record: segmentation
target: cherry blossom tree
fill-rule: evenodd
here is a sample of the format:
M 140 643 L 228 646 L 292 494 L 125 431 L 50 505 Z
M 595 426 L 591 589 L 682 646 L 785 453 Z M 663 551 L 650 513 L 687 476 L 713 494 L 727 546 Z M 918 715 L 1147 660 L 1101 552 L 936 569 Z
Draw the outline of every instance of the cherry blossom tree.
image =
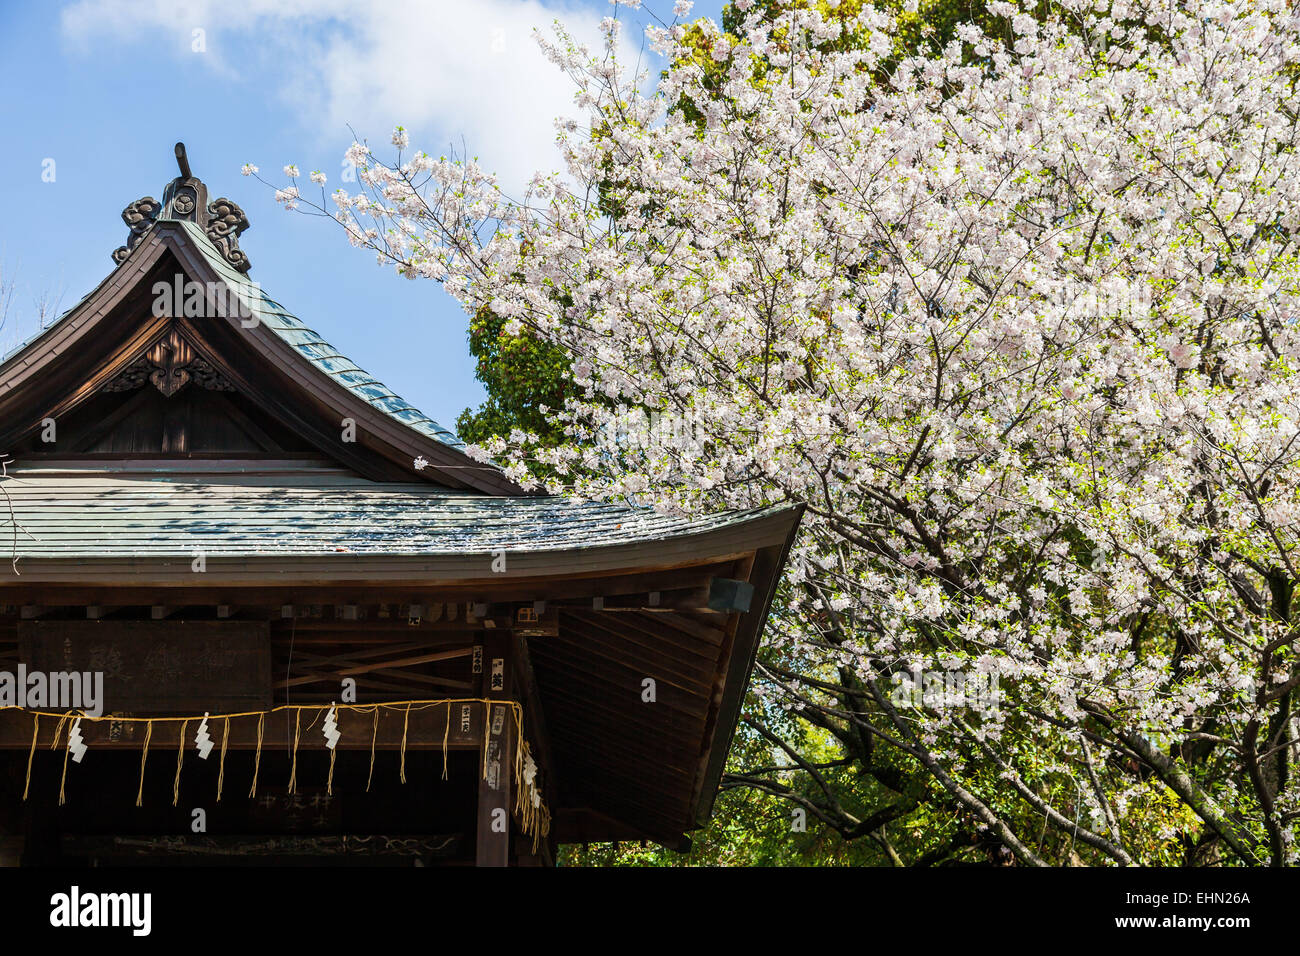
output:
M 841 833 L 885 840 L 886 828 L 924 804 L 953 820 L 951 854 L 979 842 L 1022 862 L 1287 864 L 1300 860 L 1297 743 L 1300 436 L 1300 181 L 1295 108 L 1300 21 L 1285 0 L 1065 0 L 1046 15 L 1000 1 L 938 52 L 899 55 L 898 17 L 870 6 L 844 16 L 735 1 L 741 20 L 733 36 L 698 22 L 713 69 L 683 49 L 685 26 L 651 27 L 647 38 L 671 66 L 653 89 L 614 57 L 615 43 L 591 52 L 560 31 L 542 47 L 573 78 L 585 123 L 558 124 L 564 170 L 536 176 L 524 194 L 511 197 L 478 162 L 411 152 L 401 129 L 391 163 L 354 144 L 362 191 L 309 203 L 292 182 L 277 194 L 286 205 L 328 210 L 353 241 L 408 278 L 435 278 L 473 314 L 489 309 L 511 333 L 527 328 L 570 361 L 579 393 L 546 414 L 565 438 L 557 446 L 521 429 L 475 450 L 549 491 L 691 512 L 798 504 L 806 508 L 745 721 L 777 759 L 725 782 L 791 798 Z M 848 809 L 826 768 L 849 765 L 881 795 L 876 807 Z M 818 732 L 834 753 L 809 754 L 779 728 L 791 721 Z

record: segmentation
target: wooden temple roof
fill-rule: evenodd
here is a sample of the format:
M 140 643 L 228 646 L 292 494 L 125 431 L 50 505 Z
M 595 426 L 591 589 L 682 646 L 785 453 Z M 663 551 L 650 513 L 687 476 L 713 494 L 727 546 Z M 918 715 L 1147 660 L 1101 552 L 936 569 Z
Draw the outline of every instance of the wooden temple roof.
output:
M 0 508 L 0 541 L 8 540 L 16 563 L 0 560 L 0 606 L 259 604 L 459 601 L 476 609 L 531 602 L 548 607 L 547 627 L 522 634 L 551 741 L 557 785 L 552 807 L 560 842 L 648 838 L 676 846 L 709 816 L 768 611 L 802 510 L 788 507 L 673 518 L 645 509 L 527 494 L 495 466 L 469 458 L 457 438 L 351 362 L 247 278 L 248 260 L 236 243 L 248 220 L 228 198 L 211 201 L 177 148 L 183 171 L 157 202 L 147 197 L 126 208 L 129 242 L 114 254 L 117 269 L 68 313 L 0 364 L 0 449 L 15 459 L 1 485 L 11 504 Z M 153 309 L 155 284 L 180 277 L 239 300 L 246 314 L 199 317 Z M 659 683 L 658 703 L 646 705 L 640 691 L 648 675 Z M 196 552 L 205 555 L 206 571 L 195 576 L 189 563 Z M 355 423 L 355 441 L 338 436 L 342 420 Z M 41 437 L 49 422 L 58 422 L 57 440 Z M 502 551 L 508 567 L 491 566 Z
M 516 495 L 524 493 L 497 468 L 470 458 L 455 435 L 409 404 L 341 354 L 228 263 L 206 233 L 193 222 L 159 217 L 104 281 L 54 323 L 6 357 L 0 367 L 0 447 L 10 451 L 24 437 L 38 431 L 43 417 L 57 417 L 107 387 L 147 350 L 147 344 L 175 334 L 196 348 L 227 382 L 265 408 L 282 403 L 288 388 L 301 393 L 301 401 L 317 412 L 332 412 L 331 431 L 340 416 L 350 417 L 373 439 L 370 448 L 380 453 L 390 467 L 386 469 L 335 444 L 330 450 L 355 470 L 388 479 L 401 476 L 488 493 Z M 213 312 L 243 311 L 235 317 L 139 321 L 149 310 L 155 284 L 181 275 L 205 288 Z M 45 404 L 45 416 L 32 419 L 33 400 L 58 391 L 60 400 Z M 288 423 L 313 435 L 320 444 L 321 424 L 300 419 Z M 246 364 L 265 366 L 260 372 L 243 372 Z M 413 463 L 421 457 L 429 464 L 418 472 Z M 105 349 L 112 340 L 119 350 Z
M 266 463 L 193 463 L 204 471 L 178 474 L 153 462 L 106 469 L 103 462 L 46 462 L 13 468 L 5 485 L 18 524 L 25 532 L 14 545 L 21 564 L 66 557 L 89 559 L 190 555 L 198 548 L 209 556 L 403 555 L 487 555 L 499 549 L 512 554 L 563 550 L 576 554 L 619 545 L 654 544 L 741 525 L 762 514 L 781 514 L 782 508 L 688 517 L 665 516 L 652 510 L 548 496 L 526 497 L 490 496 L 414 483 L 376 482 L 324 464 L 285 462 L 283 469 L 267 469 Z

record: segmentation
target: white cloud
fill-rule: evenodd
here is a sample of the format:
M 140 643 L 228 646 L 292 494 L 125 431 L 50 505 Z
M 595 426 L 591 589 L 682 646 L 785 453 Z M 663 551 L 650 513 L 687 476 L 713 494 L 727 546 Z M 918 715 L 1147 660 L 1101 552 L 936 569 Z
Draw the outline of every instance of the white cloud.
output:
M 71 44 L 95 53 L 103 40 L 139 41 L 162 32 L 162 47 L 189 56 L 196 30 L 204 30 L 205 65 L 231 81 L 236 73 L 276 82 L 287 106 L 305 126 L 324 132 L 332 142 L 350 124 L 380 152 L 393 125 L 400 123 L 413 131 L 412 144 L 436 153 L 461 144 L 510 185 L 522 184 L 537 168 L 557 168 L 561 163 L 554 146 L 556 116 L 575 116 L 572 81 L 543 56 L 532 36 L 535 28 L 550 36 L 552 21 L 561 20 L 578 41 L 600 50 L 599 20 L 608 12 L 563 0 L 389 0 L 369 3 L 344 0 L 78 0 L 62 12 L 63 34 Z M 634 63 L 640 46 L 639 27 L 627 21 L 621 56 Z M 305 161 L 306 157 L 274 157 L 269 159 Z

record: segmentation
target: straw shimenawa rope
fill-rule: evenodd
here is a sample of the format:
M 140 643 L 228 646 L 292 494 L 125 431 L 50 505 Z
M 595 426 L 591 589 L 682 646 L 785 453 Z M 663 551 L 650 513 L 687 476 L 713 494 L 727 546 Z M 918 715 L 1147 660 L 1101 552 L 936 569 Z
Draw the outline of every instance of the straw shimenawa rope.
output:
M 407 739 L 411 706 L 408 702 L 405 710 L 404 717 L 403 732 L 400 751 L 400 766 L 399 773 L 401 784 L 407 784 L 405 769 Z
M 32 742 L 28 760 L 25 786 L 22 800 L 26 801 L 29 791 L 33 759 L 36 748 L 39 729 L 40 714 L 34 714 Z
M 177 760 L 176 772 L 173 787 L 173 807 L 178 805 L 180 781 L 184 755 L 184 751 L 186 739 L 186 732 L 189 720 L 186 720 L 182 725 L 178 741 Z
M 257 739 L 255 755 L 255 762 L 253 778 L 249 794 L 250 799 L 256 796 L 257 783 L 260 766 L 260 759 L 262 747 L 265 718 L 265 714 L 263 713 L 258 715 Z
M 442 780 L 448 780 L 448 746 L 451 716 L 451 706 L 449 702 L 446 706 L 446 723 L 442 746 L 443 764 Z
M 220 803 L 224 780 L 224 767 L 230 730 L 230 723 L 229 718 L 225 718 L 224 723 L 222 744 L 219 761 L 219 771 L 218 776 L 216 801 Z
M 58 803 L 61 807 L 66 802 L 65 787 L 66 783 L 68 759 L 71 751 L 71 730 L 69 736 L 68 746 L 65 747 Z
M 513 717 L 515 734 L 514 772 L 513 777 L 516 793 L 514 809 L 524 833 L 534 838 L 534 850 L 539 839 L 549 834 L 551 814 L 541 800 L 539 787 L 524 780 L 524 765 L 532 756 L 522 731 L 522 707 L 520 702 L 488 698 L 449 699 L 336 705 L 338 710 L 372 714 L 372 734 L 366 791 L 370 792 L 376 756 L 380 709 L 403 711 L 403 731 L 400 748 L 399 779 L 405 785 L 410 713 L 414 710 L 445 708 L 442 779 L 448 779 L 452 706 L 459 704 L 477 704 L 483 706 L 484 718 L 481 767 L 483 779 L 487 779 L 489 747 L 496 708 L 503 707 Z M 41 717 L 58 717 L 50 747 L 55 750 L 70 719 L 94 722 L 105 720 L 145 725 L 135 806 L 143 806 L 144 776 L 155 723 L 180 722 L 176 771 L 173 782 L 173 806 L 177 806 L 189 721 L 201 719 L 196 716 L 138 717 L 115 715 L 92 716 L 73 711 L 58 713 L 0 706 L 0 710 L 21 709 L 33 716 L 33 733 L 29 751 L 23 800 L 29 797 L 34 755 L 39 742 Z M 220 715 L 224 725 L 217 783 L 217 801 L 224 793 L 224 772 L 232 719 L 258 717 L 254 766 L 249 798 L 256 798 L 267 715 L 289 709 L 295 710 L 295 728 L 288 793 L 297 793 L 297 754 L 301 739 L 301 712 L 307 708 L 316 712 L 312 727 L 331 705 L 313 704 L 283 704 L 264 711 L 250 711 Z M 65 803 L 68 753 L 65 746 L 59 802 Z M 327 792 L 331 794 L 337 750 L 331 748 Z
M 142 806 L 144 771 L 148 753 L 149 744 L 152 734 L 153 721 L 146 722 L 146 733 L 143 744 L 140 771 L 140 776 L 139 787 L 137 795 L 136 806 Z
M 69 717 L 68 713 L 64 713 L 60 717 L 59 721 L 55 728 L 54 735 L 49 748 L 52 751 L 56 749 L 61 732 Z
M 375 750 L 379 719 L 379 708 L 377 704 L 373 709 L 373 724 L 372 739 L 370 753 L 370 765 L 366 788 L 366 792 L 370 791 L 375 761 Z
M 296 777 L 298 748 L 300 740 L 301 731 L 300 724 L 301 710 L 299 709 L 295 715 L 295 729 L 292 753 L 290 777 L 288 787 L 288 793 L 293 794 L 297 792 L 297 782 Z

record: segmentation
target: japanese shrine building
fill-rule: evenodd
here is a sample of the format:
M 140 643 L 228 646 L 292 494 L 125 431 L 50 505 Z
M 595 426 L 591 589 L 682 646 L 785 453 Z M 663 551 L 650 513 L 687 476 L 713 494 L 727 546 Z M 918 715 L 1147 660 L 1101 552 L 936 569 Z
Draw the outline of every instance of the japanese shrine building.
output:
M 237 242 L 249 222 L 234 201 L 210 196 L 177 146 L 180 173 L 158 200 L 142 198 L 122 213 L 131 231 L 108 277 L 76 306 L 0 364 L 0 448 L 10 459 L 0 493 L 0 759 L 0 853 L 6 862 L 409 862 L 492 865 L 549 864 L 559 843 L 644 839 L 680 849 L 709 817 L 773 593 L 801 512 L 794 507 L 676 519 L 626 507 L 528 494 L 333 348 L 248 279 L 249 261 Z

